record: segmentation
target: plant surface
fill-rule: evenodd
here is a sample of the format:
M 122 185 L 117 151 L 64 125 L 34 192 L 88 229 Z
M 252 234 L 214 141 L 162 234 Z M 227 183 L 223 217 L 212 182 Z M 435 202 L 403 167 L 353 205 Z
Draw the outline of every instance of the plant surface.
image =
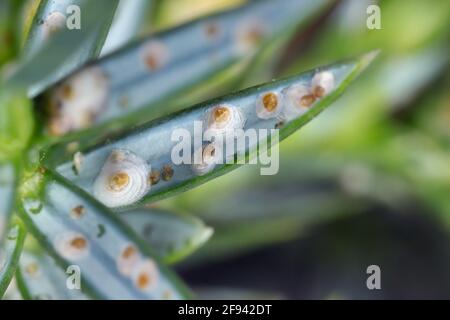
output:
M 333 1 L 279 0 L 252 1 L 169 28 L 157 26 L 141 36 L 138 30 L 147 29 L 146 19 L 151 16 L 162 25 L 166 8 L 158 13 L 161 3 L 114 1 L 107 0 L 19 1 L 2 1 L 1 7 L 13 18 L 1 22 L 0 32 L 14 40 L 15 45 L 0 48 L 0 64 L 3 68 L 0 96 L 0 236 L 2 248 L 0 258 L 0 297 L 5 293 L 13 277 L 23 298 L 83 299 L 188 299 L 196 296 L 169 266 L 188 257 L 214 236 L 213 229 L 198 217 L 155 207 L 155 202 L 178 195 L 228 173 L 258 156 L 262 151 L 263 139 L 274 152 L 278 151 L 277 139 L 283 140 L 311 121 L 334 102 L 372 61 L 377 53 L 371 52 L 341 61 L 318 65 L 315 69 L 269 81 L 291 39 L 306 29 L 332 5 Z M 205 150 L 213 150 L 212 157 L 219 148 L 211 142 L 201 146 L 203 162 L 198 165 L 174 164 L 171 157 L 175 143 L 170 141 L 174 130 L 182 128 L 195 135 L 194 122 L 218 125 L 228 115 L 225 125 L 238 129 L 266 130 L 267 135 L 241 152 L 226 154 L 235 163 L 206 162 Z M 81 30 L 67 30 L 61 21 L 68 18 L 67 8 L 73 5 L 80 7 L 83 19 Z M 81 272 L 81 291 L 69 289 L 66 281 L 68 272 Z M 276 219 L 276 223 L 295 226 L 288 209 Z M 326 194 L 318 196 L 318 202 L 326 199 L 332 207 L 343 199 Z M 271 233 L 262 223 L 260 233 L 277 239 L 281 233 Z M 15 32 L 17 21 L 22 21 L 22 32 Z M 131 14 L 135 18 L 130 22 L 125 18 Z M 253 231 L 241 227 L 251 237 Z M 193 155 L 197 149 L 189 148 Z

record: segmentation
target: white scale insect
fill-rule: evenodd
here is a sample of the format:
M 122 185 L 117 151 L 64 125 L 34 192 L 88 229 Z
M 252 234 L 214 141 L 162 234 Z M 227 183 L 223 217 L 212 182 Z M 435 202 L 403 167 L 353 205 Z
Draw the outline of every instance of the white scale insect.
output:
M 265 120 L 273 118 L 278 118 L 283 121 L 290 121 L 305 113 L 317 100 L 322 98 L 329 94 L 334 89 L 335 83 L 334 77 L 332 73 L 327 71 L 316 73 L 313 78 L 310 86 L 308 83 L 296 84 L 284 89 L 281 93 L 275 92 L 266 92 L 259 96 L 256 105 L 256 113 L 259 118 Z
M 110 154 L 94 183 L 93 191 L 96 198 L 108 207 L 120 207 L 136 203 L 150 190 L 149 175 L 151 168 L 146 161 L 130 151 L 117 149 Z

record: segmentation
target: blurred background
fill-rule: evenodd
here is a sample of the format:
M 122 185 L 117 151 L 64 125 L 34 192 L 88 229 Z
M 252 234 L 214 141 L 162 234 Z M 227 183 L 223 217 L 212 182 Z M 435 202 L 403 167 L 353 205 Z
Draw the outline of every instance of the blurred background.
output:
M 381 49 L 380 56 L 337 102 L 313 122 L 283 142 L 280 147 L 280 173 L 275 176 L 259 176 L 259 167 L 251 166 L 242 168 L 179 196 L 158 202 L 155 206 L 198 215 L 216 231 L 207 244 L 176 267 L 183 278 L 205 298 L 327 299 L 450 298 L 450 75 L 449 71 L 450 5 L 449 0 L 337 0 L 299 32 L 285 49 L 275 52 L 276 59 L 268 70 L 253 70 L 224 87 L 216 86 L 197 100 L 297 73 L 376 49 Z M 172 27 L 198 17 L 241 5 L 246 0 L 158 0 L 141 34 Z M 381 290 L 368 290 L 366 269 L 371 265 L 378 265 L 381 270 Z M 381 29 L 369 30 L 366 23 L 369 16 L 366 10 L 371 3 L 381 7 Z M 10 53 L 0 49 L 0 60 Z
M 277 52 L 281 58 L 271 77 L 277 77 L 296 73 L 377 48 L 382 50 L 378 59 L 336 103 L 317 119 L 281 144 L 279 174 L 275 177 L 260 176 L 256 167 L 245 167 L 176 198 L 164 201 L 157 205 L 198 214 L 216 230 L 208 244 L 177 268 L 189 284 L 202 290 L 205 296 L 327 299 L 450 298 L 450 90 L 449 56 L 450 6 L 447 0 L 422 1 L 390 0 L 383 1 L 343 0 L 336 2 L 304 30 L 298 33 L 285 52 Z M 161 6 L 156 25 L 164 27 L 242 2 L 234 0 L 166 0 Z M 377 3 L 381 9 L 381 30 L 369 30 L 366 25 L 367 7 Z M 381 290 L 367 290 L 367 266 L 375 264 L 381 268 Z

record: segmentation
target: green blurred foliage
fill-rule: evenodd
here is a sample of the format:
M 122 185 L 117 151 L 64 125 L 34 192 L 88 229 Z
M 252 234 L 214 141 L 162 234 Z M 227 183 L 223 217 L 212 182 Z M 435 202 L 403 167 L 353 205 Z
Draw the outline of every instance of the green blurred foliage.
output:
M 16 55 L 18 51 L 19 44 L 18 43 L 18 30 L 20 25 L 17 21 L 20 14 L 20 10 L 22 2 L 21 0 L 2 0 L 0 3 L 0 67 L 5 63 L 12 59 Z
M 247 2 L 247 0 L 180 0 L 156 0 L 156 5 L 153 17 L 153 26 L 157 29 L 171 27 L 204 15 L 212 14 L 212 13 L 232 8 Z
M 34 123 L 32 108 L 31 103 L 24 92 L 19 92 L 0 89 L 0 160 L 11 159 L 18 158 L 26 148 L 33 133 Z
M 277 177 L 260 177 L 256 168 L 246 167 L 178 197 L 161 202 L 162 207 L 179 208 L 203 215 L 216 229 L 215 235 L 201 254 L 206 255 L 222 248 L 232 255 L 253 236 L 251 243 L 264 245 L 271 240 L 286 241 L 302 234 L 299 229 L 355 211 L 349 204 L 364 203 L 369 206 L 377 202 L 395 208 L 416 201 L 423 202 L 429 212 L 437 214 L 446 223 L 450 223 L 450 127 L 449 58 L 450 2 L 445 0 L 421 1 L 388 0 L 380 1 L 382 30 L 369 30 L 366 26 L 367 6 L 377 1 L 345 0 L 339 3 L 328 17 L 322 21 L 307 44 L 296 48 L 294 40 L 287 55 L 294 57 L 279 74 L 291 75 L 333 61 L 374 49 L 381 49 L 380 57 L 347 93 L 319 118 L 280 145 L 280 172 Z M 319 208 L 307 224 L 303 218 L 305 207 L 311 208 L 300 193 L 295 193 L 296 187 L 307 187 L 328 178 L 337 183 L 335 195 L 340 200 L 332 209 Z M 267 198 L 267 190 L 261 190 L 261 185 L 271 185 L 274 195 L 272 202 L 280 202 L 279 209 L 264 203 L 258 208 L 260 218 L 268 214 L 283 216 L 286 201 L 296 208 L 297 218 L 286 223 L 274 223 L 275 219 L 267 219 L 265 228 L 261 219 L 246 221 L 244 227 L 238 217 L 246 212 L 244 191 L 252 190 L 254 195 L 247 200 Z M 210 216 L 219 215 L 223 219 L 234 217 L 236 223 L 220 224 Z M 291 189 L 288 199 L 276 192 L 285 189 Z M 223 203 L 223 194 L 230 194 Z M 329 216 L 323 210 L 333 212 Z M 211 210 L 214 206 L 223 208 Z
M 448 141 L 440 137 L 448 136 L 448 122 L 445 117 L 449 110 L 448 101 L 449 33 L 450 3 L 446 1 L 392 1 L 380 1 L 382 24 L 382 30 L 369 30 L 364 27 L 366 20 L 354 21 L 348 13 L 352 6 L 365 11 L 366 6 L 356 4 L 357 1 L 344 1 L 341 8 L 323 28 L 320 36 L 288 73 L 311 67 L 322 61 L 352 54 L 375 47 L 382 49 L 381 58 L 339 102 L 324 116 L 281 147 L 281 154 L 296 158 L 308 156 L 326 160 L 323 165 L 328 167 L 333 160 L 339 162 L 335 172 L 339 175 L 355 163 L 366 171 L 361 179 L 367 178 L 367 172 L 374 172 L 373 177 L 383 174 L 389 177 L 387 184 L 379 188 L 387 195 L 398 185 L 394 181 L 403 184 L 413 194 L 419 197 L 448 220 L 450 216 L 450 153 Z M 360 10 L 356 17 L 365 17 L 364 12 Z M 371 185 L 377 184 L 370 180 L 365 183 Z M 309 168 L 298 168 L 305 171 Z
M 286 58 L 275 74 L 257 73 L 258 82 L 264 82 L 273 77 L 295 74 L 330 62 L 376 49 L 382 50 L 379 59 L 334 106 L 302 130 L 285 141 L 280 147 L 280 173 L 274 177 L 259 176 L 259 169 L 252 166 L 242 168 L 179 196 L 157 203 L 161 207 L 190 212 L 199 216 L 216 229 L 211 242 L 190 261 L 198 263 L 213 258 L 236 254 L 276 242 L 290 241 L 318 224 L 350 214 L 362 213 L 365 208 L 380 203 L 395 209 L 417 201 L 425 205 L 424 214 L 433 213 L 450 226 L 450 76 L 449 72 L 450 0 L 341 0 L 328 16 L 318 20 L 314 31 L 300 33 L 286 52 L 278 48 L 274 54 Z M 19 154 L 26 146 L 33 131 L 33 121 L 29 103 L 23 95 L 0 91 L 0 158 Z M 171 27 L 196 17 L 239 5 L 245 0 L 159 0 L 153 11 L 152 30 Z M 16 53 L 15 45 L 11 45 L 12 16 L 6 10 L 0 10 L 0 66 Z M 197 101 L 201 97 L 215 95 L 226 82 L 222 78 L 183 97 L 184 101 Z M 381 30 L 369 30 L 366 25 L 367 7 L 377 2 L 381 9 Z M 245 86 L 245 81 L 233 81 L 234 87 Z M 322 192 L 311 192 L 319 188 Z

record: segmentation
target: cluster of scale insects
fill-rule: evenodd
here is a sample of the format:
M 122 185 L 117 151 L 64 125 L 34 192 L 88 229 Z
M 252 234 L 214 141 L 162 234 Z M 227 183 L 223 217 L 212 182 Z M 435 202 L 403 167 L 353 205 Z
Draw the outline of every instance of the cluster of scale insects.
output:
M 104 111 L 104 107 L 108 99 L 108 94 L 110 90 L 111 80 L 100 66 L 93 65 L 85 68 L 69 77 L 50 92 L 48 105 L 49 119 L 48 129 L 52 135 L 59 136 L 77 130 L 88 128 L 94 124 L 98 115 Z M 261 22 L 257 20 L 245 20 L 237 26 L 235 51 L 238 56 L 246 56 L 255 50 L 264 37 L 266 31 Z M 168 65 L 171 59 L 169 50 L 162 40 L 152 39 L 139 46 L 139 58 L 142 65 L 148 72 L 153 73 Z M 215 22 L 207 22 L 204 27 L 204 34 L 209 41 L 217 41 L 220 37 L 220 28 Z M 50 14 L 44 25 L 43 34 L 54 33 L 60 26 L 60 20 Z M 124 108 L 128 108 L 129 98 L 126 94 L 119 99 L 119 105 Z M 54 16 L 58 17 L 56 11 Z
M 127 206 L 136 203 L 150 191 L 152 185 L 157 184 L 161 178 L 165 181 L 170 181 L 175 173 L 170 163 L 162 167 L 162 171 L 154 170 L 148 162 L 130 150 L 114 149 L 108 157 L 94 182 L 93 189 L 94 196 L 105 205 L 112 208 Z M 296 84 L 278 92 L 266 92 L 259 96 L 255 104 L 257 117 L 264 120 L 275 118 L 283 122 L 291 121 L 306 112 L 316 101 L 329 93 L 334 87 L 334 75 L 330 72 L 324 71 L 316 74 L 310 84 Z M 243 129 L 246 122 L 245 116 L 239 107 L 227 104 L 221 104 L 213 107 L 206 111 L 203 122 L 210 136 L 224 135 L 234 130 Z M 213 141 L 193 152 L 201 154 L 201 162 L 192 165 L 192 172 L 196 175 L 204 175 L 212 171 L 218 162 L 218 145 Z M 84 161 L 82 153 L 78 152 L 74 155 L 74 166 L 77 172 L 81 172 Z
M 108 96 L 109 80 L 100 67 L 90 66 L 68 78 L 52 90 L 50 97 L 50 113 L 49 132 L 54 135 L 62 135 L 71 131 L 86 128 L 93 124 L 97 115 L 101 112 Z M 107 206 L 113 208 L 134 204 L 144 197 L 150 190 L 152 186 L 162 181 L 170 181 L 175 173 L 170 164 L 164 165 L 161 170 L 153 170 L 149 163 L 130 150 L 115 149 L 109 155 L 94 182 L 93 191 L 95 198 Z M 310 84 L 297 84 L 279 91 L 262 93 L 255 103 L 257 117 L 264 120 L 276 118 L 283 124 L 298 117 L 308 110 L 315 102 L 333 90 L 334 86 L 334 75 L 330 72 L 324 71 L 316 73 Z M 118 272 L 132 280 L 136 287 L 142 290 L 152 290 L 157 285 L 158 269 L 152 259 L 144 258 L 134 245 L 129 244 L 124 246 L 116 261 Z M 246 119 L 239 107 L 227 104 L 211 107 L 202 119 L 209 131 L 216 135 L 225 134 L 233 130 L 245 128 Z M 81 233 L 69 232 L 55 238 L 55 249 L 64 257 L 73 261 L 85 258 L 89 253 L 89 242 Z M 167 49 L 161 42 L 154 40 L 142 45 L 142 60 L 149 71 L 156 71 L 168 63 L 169 57 Z M 264 29 L 261 24 L 253 22 L 240 27 L 237 42 L 237 49 L 243 54 L 254 49 L 264 36 Z M 194 152 L 201 154 L 201 162 L 192 165 L 192 172 L 196 175 L 204 175 L 213 170 L 217 163 L 218 146 L 212 141 Z M 44 38 L 47 38 L 62 27 L 63 17 L 56 13 L 49 15 L 43 26 Z M 206 36 L 213 41 L 221 35 L 217 25 L 209 23 L 205 29 Z M 80 172 L 85 164 L 82 152 L 75 152 L 73 162 L 76 172 Z M 72 219 L 82 219 L 86 214 L 86 208 L 80 205 L 72 209 L 71 214 Z M 128 103 L 122 101 L 123 106 Z
M 129 150 L 115 149 L 110 154 L 94 182 L 94 196 L 108 207 L 120 207 L 135 203 L 143 197 L 150 191 L 151 185 L 158 183 L 161 176 L 166 181 L 170 180 L 175 173 L 170 165 L 164 166 L 162 172 L 152 170 L 150 165 L 143 159 Z M 266 92 L 259 96 L 255 104 L 257 117 L 264 120 L 275 118 L 285 121 L 291 121 L 308 110 L 316 100 L 326 96 L 334 87 L 334 77 L 332 73 L 326 71 L 315 74 L 310 85 L 302 84 L 297 84 L 278 92 Z M 123 275 L 131 279 L 137 288 L 144 290 L 150 290 L 156 286 L 158 277 L 158 270 L 156 264 L 150 259 L 142 257 L 135 245 L 129 244 L 124 247 L 117 259 L 117 269 Z M 217 105 L 207 111 L 203 120 L 207 126 L 207 130 L 213 130 L 215 134 L 224 134 L 231 130 L 244 128 L 245 119 L 243 114 L 238 107 L 229 105 Z M 81 233 L 64 233 L 55 239 L 55 248 L 62 256 L 72 260 L 82 259 L 89 254 L 89 242 Z M 213 141 L 202 148 L 202 163 L 192 165 L 192 171 L 198 175 L 203 175 L 212 170 L 216 163 L 216 146 Z M 86 213 L 86 209 L 82 206 L 78 206 L 72 209 L 71 215 L 72 219 L 81 219 Z M 83 155 L 78 151 L 74 156 L 74 165 L 78 171 L 83 169 Z

